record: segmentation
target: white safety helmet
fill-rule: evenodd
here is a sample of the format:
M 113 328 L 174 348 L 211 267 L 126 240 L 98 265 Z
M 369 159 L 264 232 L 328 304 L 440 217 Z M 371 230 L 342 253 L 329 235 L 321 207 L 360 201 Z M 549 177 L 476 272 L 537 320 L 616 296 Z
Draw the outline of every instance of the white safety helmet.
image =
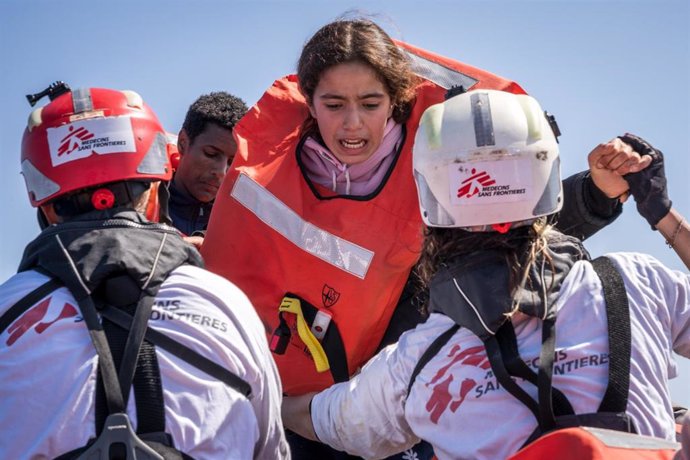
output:
M 422 116 L 413 149 L 413 165 L 421 212 L 425 224 L 429 226 L 462 228 L 471 231 L 506 231 L 511 227 L 529 224 L 539 217 L 558 212 L 562 206 L 562 191 L 558 145 L 551 124 L 537 101 L 533 97 L 492 90 L 474 90 L 452 97 L 444 102 L 429 107 Z

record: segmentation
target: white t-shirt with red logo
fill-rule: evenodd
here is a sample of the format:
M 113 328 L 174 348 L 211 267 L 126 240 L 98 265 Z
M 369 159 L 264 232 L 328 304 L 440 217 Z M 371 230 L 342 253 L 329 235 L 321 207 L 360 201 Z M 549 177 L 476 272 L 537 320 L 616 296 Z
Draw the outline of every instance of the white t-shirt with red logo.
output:
M 504 459 L 519 449 L 538 424 L 532 412 L 500 386 L 492 372 L 482 342 L 468 330 L 460 329 L 418 375 L 407 399 L 407 389 L 413 370 L 430 343 L 454 324 L 449 317 L 433 313 L 427 322 L 404 334 L 397 343 L 381 351 L 351 381 L 331 387 L 312 398 L 311 412 L 317 437 L 332 446 L 359 456 L 380 458 L 401 451 L 423 439 L 431 443 L 439 459 Z M 677 372 L 673 351 L 690 359 L 690 275 L 669 270 L 652 257 L 640 254 L 611 254 L 612 259 L 621 269 L 629 299 L 631 318 L 632 352 L 628 412 L 634 420 L 641 434 L 674 440 L 674 423 L 667 383 Z M 553 382 L 569 399 L 576 413 L 596 412 L 603 396 L 608 379 L 608 341 L 606 316 L 600 282 L 589 262 L 577 262 L 564 281 L 557 304 L 556 339 L 556 357 Z M 520 355 L 536 372 L 541 344 L 541 324 L 539 320 L 521 315 L 513 318 Z M 535 386 L 518 379 L 518 383 L 534 398 L 538 396 Z
M 249 400 L 235 390 L 162 349 L 157 348 L 165 406 L 166 431 L 171 434 L 176 448 L 195 458 L 212 459 L 290 458 L 280 418 L 282 391 L 276 368 L 268 350 L 263 326 L 246 296 L 227 280 L 197 267 L 183 266 L 173 271 L 163 284 L 156 298 L 149 324 L 152 328 L 189 347 L 241 377 L 251 385 L 253 397 Z M 95 398 L 97 355 L 73 297 L 66 288 L 60 288 L 47 296 L 14 321 L 0 337 L 0 459 L 25 459 L 52 458 L 85 445 L 95 434 Z M 0 286 L 0 316 L 25 295 L 46 281 L 46 277 L 34 271 L 18 273 Z M 132 391 L 128 407 L 130 418 L 136 430 L 136 410 Z

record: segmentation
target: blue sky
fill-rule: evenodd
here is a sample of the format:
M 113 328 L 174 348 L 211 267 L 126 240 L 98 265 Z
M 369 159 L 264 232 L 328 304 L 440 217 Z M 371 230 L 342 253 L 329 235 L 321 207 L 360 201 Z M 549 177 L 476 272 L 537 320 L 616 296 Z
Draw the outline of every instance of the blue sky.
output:
M 21 138 L 30 108 L 23 95 L 40 91 L 55 80 L 64 80 L 73 87 L 90 86 L 137 90 L 155 111 L 168 131 L 178 132 L 187 108 L 199 95 L 216 90 L 230 91 L 252 105 L 275 79 L 294 71 L 302 44 L 322 25 L 348 11 L 359 10 L 376 20 L 394 37 L 515 80 L 557 118 L 563 134 L 560 145 L 564 176 L 587 168 L 586 154 L 597 144 L 629 131 L 638 134 L 665 151 L 670 194 L 676 208 L 690 218 L 690 8 L 687 0 L 606 0 L 362 1 L 181 1 L 63 1 L 0 0 L 0 151 L 3 161 L 0 174 L 2 221 L 0 231 L 0 283 L 14 273 L 25 245 L 39 232 L 34 209 L 29 206 L 19 165 Z M 585 244 L 594 256 L 613 251 L 638 251 L 650 253 L 672 268 L 688 271 L 637 213 L 631 200 L 625 207 L 624 215 Z M 674 400 L 690 405 L 690 361 L 678 358 L 682 376 L 671 383 Z

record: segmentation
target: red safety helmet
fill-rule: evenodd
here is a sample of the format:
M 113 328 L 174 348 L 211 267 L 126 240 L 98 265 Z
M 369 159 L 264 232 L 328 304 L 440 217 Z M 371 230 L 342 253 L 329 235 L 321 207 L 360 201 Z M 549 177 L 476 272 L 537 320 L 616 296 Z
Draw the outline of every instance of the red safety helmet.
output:
M 51 93 L 52 102 L 31 112 L 22 142 L 21 167 L 32 206 L 37 207 L 63 196 L 79 190 L 120 181 L 170 181 L 172 174 L 165 131 L 154 113 L 136 92 L 97 88 L 83 88 L 71 91 L 65 85 L 58 95 Z

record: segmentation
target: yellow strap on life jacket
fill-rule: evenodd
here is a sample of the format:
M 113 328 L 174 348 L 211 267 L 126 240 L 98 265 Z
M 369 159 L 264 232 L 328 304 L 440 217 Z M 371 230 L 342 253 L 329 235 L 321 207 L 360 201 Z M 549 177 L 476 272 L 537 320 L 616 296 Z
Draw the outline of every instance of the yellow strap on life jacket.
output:
M 287 312 L 295 314 L 297 318 L 297 329 L 299 337 L 308 348 L 314 361 L 317 372 L 323 372 L 330 369 L 330 365 L 328 359 L 324 350 L 320 343 L 312 333 L 305 319 L 303 314 L 300 300 L 296 298 L 286 296 L 282 300 L 279 309 L 280 312 Z

